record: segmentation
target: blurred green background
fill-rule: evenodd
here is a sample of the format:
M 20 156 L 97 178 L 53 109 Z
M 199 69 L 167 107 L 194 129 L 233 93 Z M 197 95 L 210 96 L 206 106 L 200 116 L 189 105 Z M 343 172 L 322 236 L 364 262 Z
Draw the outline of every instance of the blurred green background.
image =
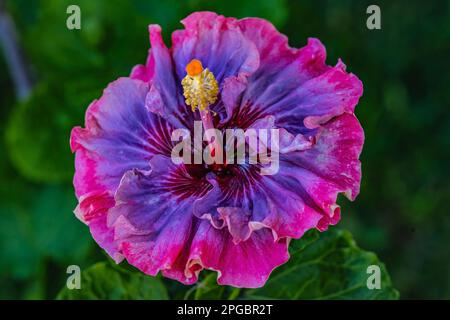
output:
M 341 198 L 342 216 L 340 227 L 350 229 L 361 248 L 376 252 L 389 271 L 394 285 L 401 293 L 401 298 L 450 298 L 450 216 L 448 206 L 450 198 L 449 169 L 450 155 L 450 1 L 376 1 L 382 12 L 382 29 L 371 31 L 366 28 L 366 8 L 374 1 L 203 0 L 133 0 L 129 1 L 55 0 L 6 0 L 2 4 L 13 18 L 17 29 L 17 35 L 35 84 L 33 92 L 26 101 L 16 101 L 14 86 L 4 56 L 0 54 L 0 151 L 0 298 L 53 298 L 65 282 L 67 265 L 76 264 L 83 268 L 106 257 L 92 241 L 87 228 L 71 214 L 76 203 L 71 182 L 73 174 L 73 157 L 69 148 L 69 134 L 73 126 L 83 124 L 84 112 L 90 101 L 100 96 L 104 87 L 119 76 L 127 76 L 134 65 L 145 61 L 149 45 L 146 25 L 152 23 L 160 24 L 168 44 L 171 31 L 181 27 L 179 21 L 193 11 L 208 10 L 235 17 L 258 16 L 269 20 L 288 36 L 291 46 L 300 47 L 306 44 L 307 37 L 317 37 L 325 44 L 328 54 L 327 63 L 333 65 L 340 57 L 364 83 L 364 94 L 355 112 L 365 129 L 366 141 L 362 155 L 363 177 L 360 195 L 353 204 Z M 81 30 L 66 29 L 66 7 L 74 3 L 81 7 Z

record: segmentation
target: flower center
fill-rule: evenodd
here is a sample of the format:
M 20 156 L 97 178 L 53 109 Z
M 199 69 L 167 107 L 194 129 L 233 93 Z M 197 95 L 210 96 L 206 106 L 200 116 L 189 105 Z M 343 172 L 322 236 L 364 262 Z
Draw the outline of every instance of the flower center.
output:
M 193 113 L 197 108 L 201 111 L 207 110 L 207 107 L 212 104 L 217 100 L 219 89 L 218 84 L 212 72 L 206 68 L 204 69 L 201 62 L 197 59 L 193 59 L 187 64 L 186 69 L 187 75 L 182 79 L 183 93 L 187 105 L 191 106 Z

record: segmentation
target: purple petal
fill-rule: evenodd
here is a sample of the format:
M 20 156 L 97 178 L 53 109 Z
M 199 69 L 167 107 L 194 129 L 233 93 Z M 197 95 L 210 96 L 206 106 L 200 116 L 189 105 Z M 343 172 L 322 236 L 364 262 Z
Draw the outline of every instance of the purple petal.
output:
M 144 103 L 148 90 L 148 85 L 143 82 L 126 78 L 121 78 L 108 86 L 100 100 L 93 102 L 86 113 L 86 128 L 77 127 L 73 129 L 71 137 L 71 146 L 73 151 L 77 153 L 77 168 L 74 181 L 78 196 L 96 189 L 106 189 L 114 191 L 124 173 L 129 170 L 136 168 L 145 170 L 149 168 L 148 161 L 156 154 L 165 154 L 170 155 L 172 148 L 170 137 L 172 129 L 170 125 L 157 115 L 151 113 L 145 108 Z
M 108 218 L 108 226 L 114 230 L 116 244 L 123 252 L 126 259 L 144 272 L 155 276 L 159 270 L 169 268 L 183 249 L 185 242 L 189 239 L 192 220 L 192 208 L 194 200 L 208 190 L 209 184 L 205 181 L 198 180 L 191 177 L 182 165 L 174 165 L 169 158 L 162 156 L 155 156 L 151 161 L 151 171 L 146 173 L 138 170 L 129 171 L 124 176 L 115 196 L 116 206 L 109 211 Z
M 237 20 L 233 18 L 226 18 L 215 13 L 211 12 L 196 12 L 181 21 L 186 29 L 175 31 L 172 35 L 173 51 L 173 55 L 176 65 L 177 76 L 181 80 L 186 75 L 185 66 L 193 59 L 197 59 L 201 61 L 204 67 L 212 71 L 219 83 L 224 79 L 231 76 L 245 75 L 249 75 L 255 71 L 259 65 L 259 54 L 254 44 L 243 36 Z
M 71 148 L 76 154 L 74 184 L 76 193 L 80 203 L 76 210 L 77 216 L 90 227 L 92 235 L 100 245 L 114 257 L 119 254 L 115 245 L 112 241 L 113 233 L 106 225 L 106 216 L 108 209 L 114 206 L 113 195 L 124 173 L 131 169 L 149 169 L 149 160 L 156 154 L 170 154 L 172 147 L 170 137 L 171 127 L 162 119 L 158 116 L 149 112 L 144 105 L 145 97 L 148 90 L 148 85 L 141 81 L 122 78 L 109 85 L 101 98 L 90 105 L 86 114 L 86 128 L 75 127 L 71 135 Z
M 149 30 L 151 47 L 147 60 L 146 65 L 139 65 L 134 67 L 131 74 L 131 78 L 145 81 L 151 84 L 146 103 L 147 108 L 152 112 L 157 114 L 166 119 L 176 127 L 185 127 L 190 128 L 194 119 L 193 113 L 186 107 L 182 93 L 180 84 L 180 80 L 175 77 L 175 69 L 172 60 L 172 56 L 170 51 L 164 43 L 161 34 L 161 27 L 158 25 L 150 25 Z

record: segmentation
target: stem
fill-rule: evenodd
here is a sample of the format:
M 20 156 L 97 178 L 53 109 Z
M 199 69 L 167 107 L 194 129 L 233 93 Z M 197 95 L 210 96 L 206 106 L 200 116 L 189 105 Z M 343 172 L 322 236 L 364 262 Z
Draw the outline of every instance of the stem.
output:
M 25 61 L 21 53 L 17 39 L 14 23 L 10 16 L 5 12 L 1 5 L 0 8 L 0 43 L 3 49 L 4 56 L 10 71 L 15 87 L 16 94 L 18 99 L 21 100 L 25 99 L 31 91 L 32 83 L 31 78 L 28 72 Z

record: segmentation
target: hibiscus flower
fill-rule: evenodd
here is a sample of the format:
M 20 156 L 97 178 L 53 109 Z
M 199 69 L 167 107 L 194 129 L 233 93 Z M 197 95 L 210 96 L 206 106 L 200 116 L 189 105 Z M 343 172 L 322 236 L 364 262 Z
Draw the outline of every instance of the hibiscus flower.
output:
M 361 80 L 347 71 L 345 66 L 340 60 L 335 67 L 327 66 L 325 48 L 318 39 L 309 39 L 305 47 L 298 49 L 289 47 L 287 37 L 281 34 L 267 21 L 257 18 L 234 19 L 224 17 L 211 12 L 196 12 L 181 21 L 186 29 L 174 31 L 170 50 L 163 42 L 159 25 L 149 25 L 151 47 L 146 64 L 136 66 L 129 77 L 120 78 L 108 85 L 100 99 L 93 102 L 86 111 L 85 128 L 75 127 L 71 135 L 71 148 L 76 154 L 74 184 L 79 204 L 75 210 L 77 217 L 88 225 L 94 239 L 117 263 L 124 259 L 145 273 L 153 276 L 160 272 L 166 277 L 188 284 L 195 284 L 202 269 L 217 270 L 219 284 L 241 287 L 260 287 L 266 282 L 272 270 L 289 260 L 288 246 L 291 238 L 299 239 L 311 227 L 323 231 L 340 220 L 340 207 L 335 203 L 340 192 L 353 201 L 358 194 L 361 176 L 359 157 L 365 135 L 353 111 L 363 91 Z M 192 131 L 196 120 L 219 130 L 231 128 L 278 128 L 280 133 L 279 171 L 273 175 L 260 175 L 261 165 L 248 163 L 216 165 L 173 163 L 171 153 L 175 144 L 171 138 L 172 131 L 180 128 Z

